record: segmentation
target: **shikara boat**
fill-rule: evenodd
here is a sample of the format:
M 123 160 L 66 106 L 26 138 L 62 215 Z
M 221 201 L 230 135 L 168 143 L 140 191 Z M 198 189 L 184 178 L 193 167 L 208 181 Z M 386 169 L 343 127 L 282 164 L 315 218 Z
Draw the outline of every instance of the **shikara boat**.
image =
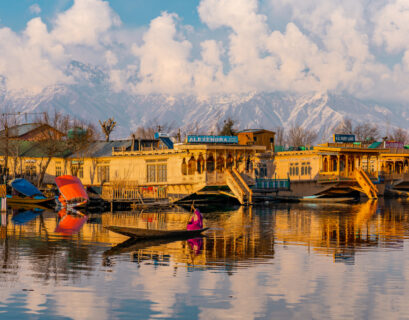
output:
M 27 180 L 20 178 L 19 179 L 15 179 L 10 182 L 11 187 L 18 192 L 19 195 L 7 195 L 7 203 L 13 205 L 11 204 L 32 205 L 44 205 L 48 203 L 54 202 L 54 197 L 49 198 L 45 197 L 41 191 Z
M 187 239 L 195 237 L 199 235 L 209 228 L 204 228 L 196 230 L 166 230 L 146 229 L 125 227 L 113 226 L 107 226 L 106 229 L 113 232 L 127 236 L 132 238 L 143 239 L 155 239 L 176 238 Z
M 68 175 L 63 176 L 55 177 L 55 181 L 61 195 L 58 199 L 63 207 L 70 207 L 74 208 L 86 204 L 89 200 L 88 195 L 80 179 L 74 176 Z
M 300 197 L 299 201 L 306 202 L 326 203 L 335 203 L 352 202 L 356 201 L 356 199 L 352 197 L 337 197 L 329 198 L 318 196 L 306 196 L 301 198 Z

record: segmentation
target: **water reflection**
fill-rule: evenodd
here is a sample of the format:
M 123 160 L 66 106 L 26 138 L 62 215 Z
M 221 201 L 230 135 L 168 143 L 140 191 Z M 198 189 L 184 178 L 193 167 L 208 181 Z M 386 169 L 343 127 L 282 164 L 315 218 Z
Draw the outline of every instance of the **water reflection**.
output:
M 336 318 L 374 316 L 372 308 L 384 317 L 386 312 L 404 318 L 408 315 L 409 308 L 400 303 L 397 312 L 384 303 L 384 290 L 393 298 L 409 293 L 409 263 L 405 257 L 409 254 L 406 246 L 409 230 L 409 205 L 405 202 L 380 200 L 352 205 L 283 204 L 267 207 L 242 207 L 226 212 L 217 211 L 204 213 L 204 226 L 210 227 L 205 237 L 183 240 L 169 239 L 138 241 L 108 231 L 104 227 L 110 225 L 169 230 L 184 229 L 191 216 L 189 212 L 181 208 L 157 212 L 121 212 L 84 215 L 77 213 L 42 211 L 29 219 L 15 220 L 27 210 L 18 213 L 11 211 L 2 220 L 0 231 L 0 279 L 3 289 L 0 295 L 0 312 L 7 311 L 16 317 L 27 312 L 53 317 L 83 318 L 78 310 L 70 315 L 68 303 L 84 309 L 84 316 L 106 318 L 130 317 L 136 313 L 144 317 L 181 317 L 185 312 L 195 318 L 220 318 L 225 315 L 222 311 L 229 309 L 231 318 L 306 317 L 313 318 L 328 313 Z M 349 311 L 339 305 L 353 305 Z M 69 301 L 63 299 L 68 293 Z
M 58 213 L 59 220 L 55 232 L 67 235 L 71 235 L 79 232 L 87 220 L 87 216 L 79 211 L 73 211 L 69 212 L 66 208 L 62 208 Z

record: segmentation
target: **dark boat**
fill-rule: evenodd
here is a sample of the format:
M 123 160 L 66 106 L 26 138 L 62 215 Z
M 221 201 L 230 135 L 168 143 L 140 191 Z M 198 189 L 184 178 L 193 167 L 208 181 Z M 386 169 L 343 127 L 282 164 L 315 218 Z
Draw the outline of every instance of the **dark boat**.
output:
M 199 235 L 203 232 L 209 228 L 205 228 L 196 230 L 166 230 L 146 229 L 125 227 L 113 226 L 107 226 L 106 229 L 113 232 L 127 236 L 132 238 L 145 239 L 158 239 L 173 238 L 177 238 L 186 239 L 195 237 Z
M 42 192 L 36 187 L 26 179 L 19 178 L 11 181 L 10 184 L 13 189 L 19 193 L 15 195 L 7 195 L 7 204 L 29 204 L 33 205 L 42 204 L 46 204 L 52 202 L 54 202 L 54 198 L 46 198 Z

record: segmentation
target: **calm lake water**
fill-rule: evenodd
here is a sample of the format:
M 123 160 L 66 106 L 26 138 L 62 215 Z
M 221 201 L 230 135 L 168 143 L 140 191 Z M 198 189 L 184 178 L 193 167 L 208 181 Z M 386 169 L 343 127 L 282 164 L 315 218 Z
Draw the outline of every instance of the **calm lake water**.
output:
M 59 214 L 51 211 L 33 212 L 10 210 L 7 217 L 3 216 L 0 234 L 0 319 L 149 319 L 153 318 L 182 319 L 349 319 L 353 318 L 390 319 L 409 319 L 409 202 L 395 201 L 380 201 L 348 205 L 286 204 L 250 208 L 238 207 L 228 211 L 213 211 L 203 208 L 206 226 L 210 227 L 206 238 L 162 243 L 154 242 L 124 243 L 127 238 L 108 231 L 103 227 L 109 225 L 130 226 L 157 229 L 184 229 L 190 213 L 181 208 L 157 212 L 125 212 L 93 214 L 87 216 Z

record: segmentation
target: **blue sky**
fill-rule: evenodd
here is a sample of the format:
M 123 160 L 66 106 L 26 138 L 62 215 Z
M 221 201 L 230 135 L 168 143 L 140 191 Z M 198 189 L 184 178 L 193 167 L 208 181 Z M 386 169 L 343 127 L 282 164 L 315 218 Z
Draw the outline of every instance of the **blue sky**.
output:
M 133 27 L 139 27 L 148 25 L 151 20 L 159 16 L 162 11 L 174 12 L 178 14 L 185 24 L 196 26 L 200 25 L 200 21 L 197 11 L 199 0 L 109 0 L 110 5 L 120 17 L 122 21 L 126 26 Z M 72 6 L 74 0 L 0 0 L 0 25 L 9 27 L 16 31 L 22 30 L 26 27 L 26 23 L 36 15 L 31 12 L 30 7 L 34 4 L 38 4 L 41 9 L 40 15 L 47 23 L 54 18 L 57 13 L 67 9 Z

